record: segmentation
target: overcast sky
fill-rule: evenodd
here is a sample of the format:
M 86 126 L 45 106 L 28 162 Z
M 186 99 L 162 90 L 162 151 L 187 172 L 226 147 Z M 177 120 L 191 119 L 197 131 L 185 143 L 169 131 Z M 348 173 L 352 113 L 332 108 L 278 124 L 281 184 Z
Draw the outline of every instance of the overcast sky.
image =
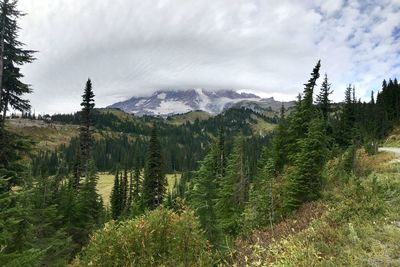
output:
M 351 83 L 356 85 L 358 96 L 368 100 L 371 89 L 378 90 L 383 78 L 400 76 L 400 0 L 370 0 L 350 1 L 333 0 L 303 1 L 232 0 L 26 0 L 19 0 L 19 8 L 29 14 L 20 21 L 21 30 L 20 37 L 29 49 L 38 50 L 37 61 L 23 67 L 26 82 L 32 84 L 34 92 L 30 97 L 34 109 L 38 112 L 71 112 L 79 109 L 80 97 L 87 78 L 92 78 L 98 108 L 138 95 L 147 95 L 159 89 L 205 88 L 210 89 L 235 89 L 253 92 L 263 96 L 273 96 L 279 100 L 292 100 L 299 93 L 318 59 L 322 61 L 322 74 L 327 73 L 334 89 L 334 100 L 341 101 L 346 84 Z

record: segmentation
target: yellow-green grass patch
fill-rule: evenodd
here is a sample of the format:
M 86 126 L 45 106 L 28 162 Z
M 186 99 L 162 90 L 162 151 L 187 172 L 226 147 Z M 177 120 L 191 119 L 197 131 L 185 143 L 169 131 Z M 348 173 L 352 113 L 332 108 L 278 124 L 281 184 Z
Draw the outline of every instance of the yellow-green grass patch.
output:
M 114 178 L 115 176 L 114 174 L 104 173 L 99 173 L 98 176 L 99 177 L 98 181 L 97 190 L 100 195 L 102 198 L 105 206 L 108 207 L 110 206 L 110 197 L 114 182 Z M 166 175 L 167 183 L 167 192 L 171 192 L 175 183 L 175 181 L 179 181 L 181 177 L 181 173 L 177 173 L 175 174 L 168 174 Z

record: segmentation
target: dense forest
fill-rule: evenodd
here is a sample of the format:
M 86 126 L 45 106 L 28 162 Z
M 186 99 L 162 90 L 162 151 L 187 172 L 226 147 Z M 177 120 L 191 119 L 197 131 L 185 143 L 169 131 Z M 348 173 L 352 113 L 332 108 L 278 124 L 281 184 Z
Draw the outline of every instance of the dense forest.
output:
M 18 18 L 23 15 L 16 7 L 16 0 L 0 2 L 0 187 L 0 263 L 4 266 L 158 266 L 197 266 L 232 265 L 229 256 L 235 240 L 255 230 L 279 224 L 306 204 L 318 200 L 326 184 L 324 169 L 328 161 L 339 156 L 343 156 L 342 172 L 352 173 L 357 149 L 363 148 L 370 154 L 376 154 L 379 143 L 400 121 L 400 86 L 397 79 L 384 80 L 375 97 L 373 91 L 369 103 L 357 99 L 355 86 L 350 85 L 346 88 L 342 103 L 332 103 L 330 83 L 327 75 L 320 79 L 321 61 L 317 62 L 294 107 L 290 112 L 282 110 L 279 116 L 271 118 L 248 109 L 229 109 L 217 116 L 176 125 L 170 123 L 169 119 L 154 117 L 117 116 L 113 110 L 95 109 L 95 85 L 89 79 L 84 86 L 80 111 L 74 114 L 57 114 L 45 119 L 55 123 L 79 125 L 79 135 L 54 150 L 35 150 L 33 141 L 10 131 L 7 126 L 7 111 L 14 110 L 28 113 L 31 107 L 23 95 L 31 92 L 30 86 L 22 82 L 21 65 L 33 62 L 35 51 L 26 50 L 18 38 Z M 111 172 L 115 177 L 110 199 L 110 208 L 105 205 L 97 190 L 98 172 Z M 273 132 L 262 135 L 251 129 L 257 119 L 275 125 Z M 172 190 L 167 190 L 166 173 L 181 173 L 181 178 L 176 180 Z M 318 80 L 322 80 L 321 87 L 317 88 Z

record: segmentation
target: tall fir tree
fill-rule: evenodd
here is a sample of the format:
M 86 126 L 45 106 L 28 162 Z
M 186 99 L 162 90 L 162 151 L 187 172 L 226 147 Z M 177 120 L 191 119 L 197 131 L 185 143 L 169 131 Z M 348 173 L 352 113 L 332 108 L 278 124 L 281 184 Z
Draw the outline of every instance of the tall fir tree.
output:
M 24 44 L 18 40 L 18 34 L 19 28 L 18 23 L 18 19 L 26 15 L 17 9 L 17 5 L 18 1 L 14 0 L 4 0 L 0 2 L 0 84 L 0 130 L 3 131 L 4 127 L 5 116 L 9 106 L 17 110 L 24 112 L 30 109 L 29 101 L 22 98 L 22 95 L 26 93 L 32 93 L 29 85 L 21 81 L 24 76 L 21 72 L 20 66 L 26 63 L 31 63 L 34 59 L 33 55 L 35 51 L 23 49 Z
M 150 209 L 154 209 L 161 205 L 163 201 L 165 195 L 166 189 L 166 178 L 164 170 L 164 163 L 162 157 L 160 144 L 158 139 L 158 135 L 156 126 L 154 124 L 151 134 L 146 161 L 146 164 L 144 172 L 143 189 L 143 201 L 145 206 Z
M 229 157 L 226 170 L 226 174 L 220 182 L 216 203 L 218 225 L 223 232 L 230 235 L 237 235 L 240 230 L 240 224 L 242 220 L 241 214 L 242 215 L 245 205 L 248 200 L 249 186 L 249 181 L 247 163 L 244 154 L 244 144 L 245 146 L 243 135 L 236 138 L 232 152 Z
M 128 194 L 129 192 L 128 171 L 126 167 L 123 172 L 123 174 L 121 174 L 121 181 L 120 185 L 121 189 L 121 202 L 122 212 L 125 213 L 127 212 L 128 206 L 128 199 L 129 195 Z
M 331 84 L 329 84 L 327 75 L 326 73 L 319 93 L 316 98 L 316 104 L 317 106 L 321 111 L 325 122 L 329 121 L 328 120 L 328 116 L 331 111 L 331 101 L 328 97 L 333 93 L 331 90 Z
M 75 241 L 80 246 L 84 246 L 89 239 L 89 235 L 95 230 L 100 227 L 103 222 L 104 218 L 103 204 L 101 196 L 97 192 L 97 184 L 98 178 L 94 164 L 94 163 L 91 159 L 87 164 L 87 170 L 85 173 L 85 179 L 78 193 L 78 199 L 76 213 L 77 218 L 75 224 L 78 230 L 73 237 Z
M 85 85 L 84 93 L 82 96 L 82 104 L 81 102 L 82 109 L 80 114 L 81 118 L 80 137 L 80 165 L 81 171 L 84 175 L 88 171 L 89 163 L 91 159 L 92 155 L 93 136 L 92 115 L 95 104 L 94 101 L 94 94 L 92 88 L 92 83 L 89 78 Z M 80 177 L 76 177 L 77 181 L 75 181 L 75 187 L 79 187 L 80 181 Z
M 220 237 L 220 233 L 217 226 L 217 218 L 215 204 L 217 196 L 217 184 L 218 172 L 217 163 L 220 155 L 218 142 L 214 142 L 211 147 L 209 152 L 201 163 L 199 169 L 196 173 L 193 183 L 193 187 L 191 191 L 190 202 L 190 206 L 192 207 L 199 218 L 202 227 L 209 241 L 215 245 L 219 243 Z
M 217 172 L 220 180 L 225 176 L 226 158 L 226 151 L 225 146 L 226 148 L 225 141 L 225 134 L 223 126 L 221 126 L 218 133 L 218 147 L 219 147 L 218 151 L 219 155 L 218 154 Z
M 112 218 L 116 220 L 117 219 L 119 218 L 122 212 L 121 193 L 121 183 L 119 171 L 117 171 L 114 178 L 114 182 L 110 197 L 111 212 Z
M 255 181 L 252 184 L 249 196 L 249 200 L 243 214 L 244 225 L 245 231 L 257 228 L 269 226 L 272 228 L 273 224 L 277 221 L 278 216 L 277 211 L 277 207 L 280 203 L 276 199 L 278 194 L 275 189 L 276 171 L 275 160 L 270 151 L 266 146 L 263 151 L 260 161 L 260 164 Z
M 355 119 L 356 121 L 355 112 L 354 93 L 354 89 L 350 84 L 345 91 L 345 98 L 342 110 L 339 117 L 339 124 L 335 127 L 336 135 L 335 133 L 336 142 L 342 147 L 346 148 L 351 145 L 352 145 L 354 137 L 355 131 Z
M 320 61 L 318 61 L 311 74 L 311 77 L 305 85 L 302 97 L 300 96 L 297 104 L 292 114 L 288 119 L 289 126 L 287 136 L 287 143 L 286 148 L 287 158 L 291 161 L 293 161 L 299 151 L 299 148 L 297 144 L 297 141 L 305 136 L 307 132 L 310 121 L 315 117 L 316 113 L 316 107 L 312 104 L 314 104 L 313 98 L 314 90 L 317 80 L 320 76 L 319 72 L 321 65 Z
M 295 159 L 294 165 L 288 176 L 288 181 L 286 191 L 286 195 L 285 208 L 288 213 L 298 208 L 302 203 L 314 200 L 319 197 L 323 182 L 322 173 L 325 162 L 326 148 L 326 134 L 324 124 L 322 118 L 317 117 L 311 121 L 308 132 L 304 138 L 299 140 L 298 144 L 300 148 L 300 152 Z

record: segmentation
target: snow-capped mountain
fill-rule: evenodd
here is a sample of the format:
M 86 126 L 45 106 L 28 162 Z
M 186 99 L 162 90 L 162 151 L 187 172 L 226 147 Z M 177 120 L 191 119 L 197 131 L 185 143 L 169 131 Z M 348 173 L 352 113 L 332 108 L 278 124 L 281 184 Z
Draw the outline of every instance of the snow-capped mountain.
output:
M 133 97 L 128 100 L 116 103 L 108 107 L 111 108 L 117 108 L 129 113 L 139 116 L 146 115 L 153 115 L 166 116 L 176 114 L 186 113 L 190 111 L 199 110 L 205 111 L 213 114 L 217 114 L 228 108 L 235 106 L 240 106 L 251 107 L 252 103 L 257 103 L 258 108 L 266 109 L 270 106 L 273 110 L 277 110 L 281 107 L 281 102 L 276 101 L 272 98 L 263 99 L 253 94 L 244 93 L 240 93 L 230 90 L 209 91 L 204 89 L 188 89 L 190 90 L 174 91 L 164 90 L 155 92 L 150 97 Z

